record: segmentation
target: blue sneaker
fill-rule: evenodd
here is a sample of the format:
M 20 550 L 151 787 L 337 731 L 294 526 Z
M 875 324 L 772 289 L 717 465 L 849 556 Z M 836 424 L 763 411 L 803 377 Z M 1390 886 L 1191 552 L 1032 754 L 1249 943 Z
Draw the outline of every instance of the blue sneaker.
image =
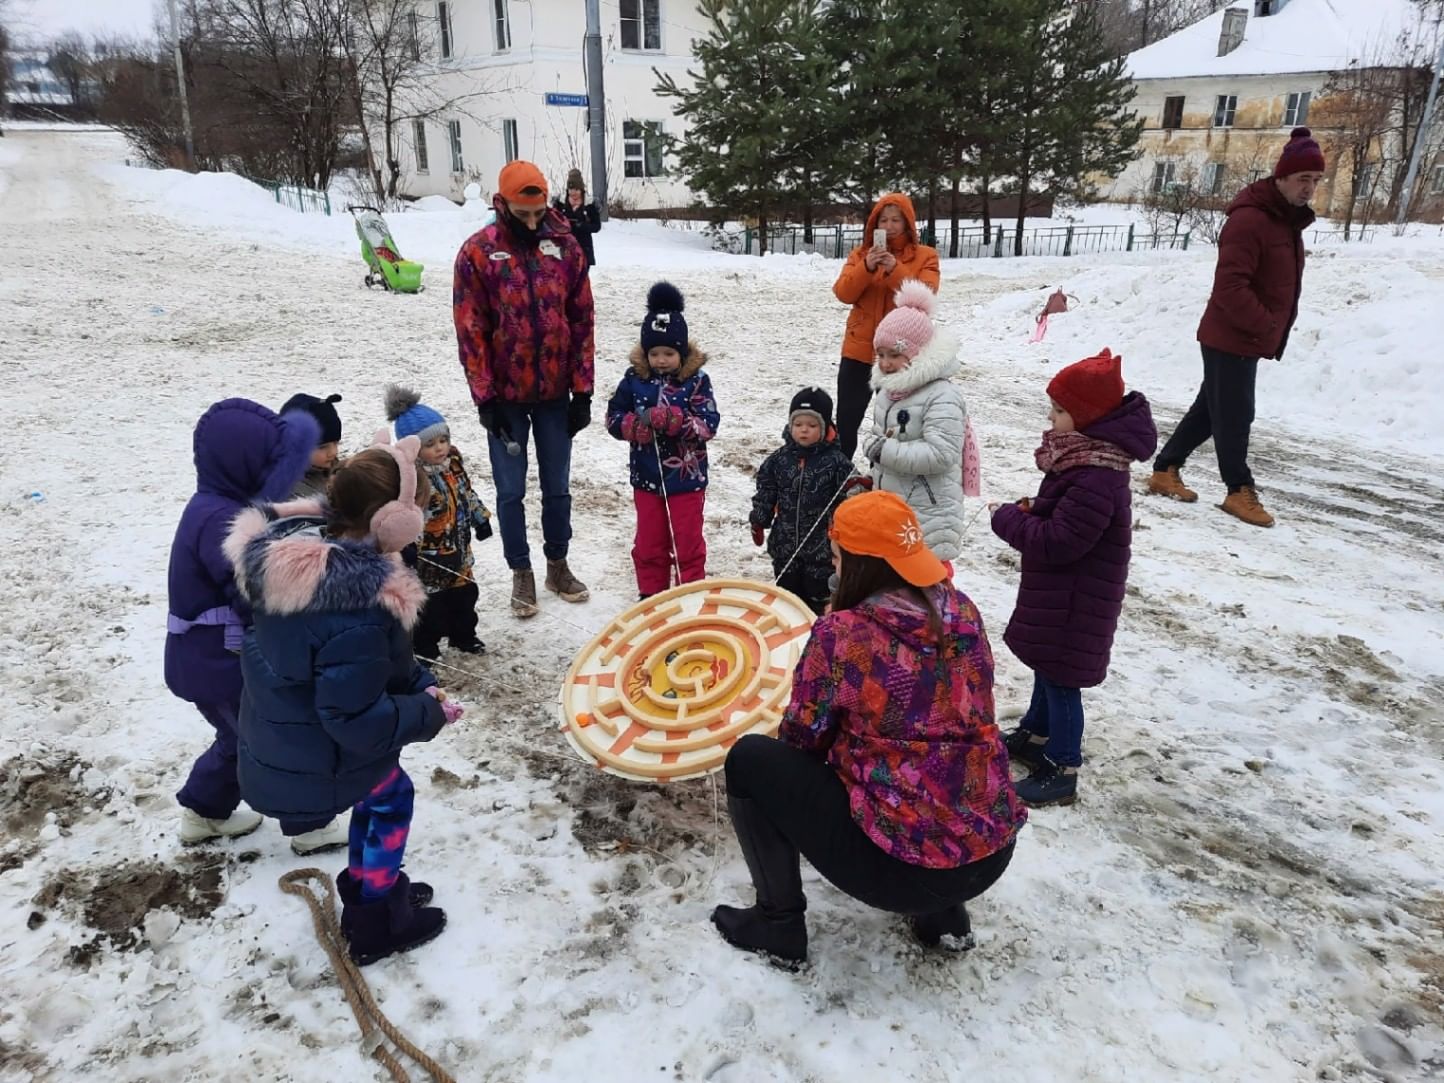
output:
M 1019 798 L 1029 807 L 1036 808 L 1057 805 L 1071 805 L 1077 799 L 1077 774 L 1075 769 L 1061 767 L 1044 758 L 1041 763 L 1024 779 L 1015 784 L 1015 790 Z

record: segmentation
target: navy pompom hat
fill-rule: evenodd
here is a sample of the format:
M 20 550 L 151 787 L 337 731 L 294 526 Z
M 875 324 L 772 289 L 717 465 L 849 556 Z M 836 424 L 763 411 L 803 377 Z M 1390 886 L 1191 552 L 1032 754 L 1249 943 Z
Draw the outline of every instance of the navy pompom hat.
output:
M 385 400 L 387 418 L 393 422 L 397 440 L 414 435 L 424 444 L 437 436 L 449 436 L 449 427 L 443 416 L 436 410 L 421 403 L 419 393 L 393 384 L 386 389 Z
M 1307 127 L 1298 127 L 1293 129 L 1274 171 L 1274 178 L 1282 179 L 1300 172 L 1326 172 L 1325 158 L 1319 144 L 1312 136 L 1311 130 Z
M 668 282 L 663 281 L 654 284 L 648 292 L 646 316 L 643 321 L 641 331 L 641 344 L 644 354 L 654 347 L 663 346 L 671 347 L 685 358 L 689 341 L 687 325 L 683 316 L 684 298 L 680 291 Z
M 329 443 L 339 443 L 342 437 L 342 423 L 334 404 L 343 400 L 341 394 L 332 394 L 323 399 L 303 393 L 291 396 L 278 412 L 283 415 L 289 412 L 300 410 L 309 413 L 317 422 L 320 428 L 318 446 Z

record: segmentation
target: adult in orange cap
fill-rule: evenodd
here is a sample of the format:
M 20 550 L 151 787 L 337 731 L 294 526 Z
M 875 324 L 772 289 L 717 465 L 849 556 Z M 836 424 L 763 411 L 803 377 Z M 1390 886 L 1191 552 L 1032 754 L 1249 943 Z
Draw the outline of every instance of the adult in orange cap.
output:
M 964 903 L 993 885 L 1011 860 L 1016 833 L 1027 817 L 1010 782 L 1007 755 L 994 720 L 992 655 L 978 610 L 946 577 L 944 566 L 926 547 L 916 516 L 897 494 L 876 491 L 848 499 L 837 510 L 830 532 L 839 579 L 830 614 L 819 618 L 795 671 L 791 698 L 776 738 L 746 735 L 730 750 L 725 766 L 730 814 L 757 893 L 753 907 L 717 906 L 711 919 L 728 943 L 795 966 L 807 956 L 800 855 L 842 891 L 876 908 L 908 916 L 912 933 L 926 946 L 967 944 L 971 929 Z
M 542 498 L 542 526 L 547 570 L 545 587 L 569 602 L 587 601 L 589 590 L 568 568 L 571 507 L 569 484 L 572 440 L 589 423 L 594 375 L 594 315 L 586 258 L 564 215 L 548 206 L 546 179 L 535 164 L 517 160 L 501 169 L 493 202 L 497 220 L 465 241 L 455 262 L 453 313 L 462 365 L 488 442 L 504 556 L 513 573 L 512 609 L 520 618 L 536 615 L 538 606 L 525 518 L 528 436 L 534 434 Z

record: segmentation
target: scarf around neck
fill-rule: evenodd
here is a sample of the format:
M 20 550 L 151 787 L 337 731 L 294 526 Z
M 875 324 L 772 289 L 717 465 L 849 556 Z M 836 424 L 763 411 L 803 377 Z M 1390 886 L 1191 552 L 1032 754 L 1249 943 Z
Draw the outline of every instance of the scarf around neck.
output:
M 1043 432 L 1041 445 L 1035 450 L 1035 462 L 1043 473 L 1058 473 L 1079 466 L 1095 466 L 1128 472 L 1132 461 L 1129 455 L 1115 444 L 1077 432 L 1059 433 L 1053 430 Z

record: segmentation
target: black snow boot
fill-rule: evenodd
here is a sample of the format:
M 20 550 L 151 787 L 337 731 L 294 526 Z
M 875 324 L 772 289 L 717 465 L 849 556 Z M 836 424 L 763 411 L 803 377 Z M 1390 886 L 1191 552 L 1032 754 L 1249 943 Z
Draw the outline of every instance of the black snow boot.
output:
M 360 886 L 351 876 L 349 869 L 345 869 L 335 877 L 338 892 L 343 904 L 358 905 L 361 901 Z M 412 906 L 416 908 L 423 907 L 430 903 L 434 896 L 433 888 L 425 882 L 409 881 L 408 897 Z
M 765 818 L 751 799 L 728 797 L 728 805 L 738 839 L 755 888 L 757 904 L 745 908 L 720 905 L 714 909 L 710 919 L 727 942 L 739 948 L 769 955 L 776 964 L 793 970 L 807 959 L 806 900 L 802 891 L 798 850 Z
M 928 914 L 910 916 L 908 920 L 910 929 L 915 939 L 926 948 L 936 948 L 943 945 L 943 937 L 952 938 L 946 946 L 951 950 L 967 951 L 975 947 L 976 943 L 971 931 L 970 920 L 964 903 L 958 903 L 944 910 Z
M 445 910 L 431 907 L 414 908 L 409 898 L 410 884 L 405 874 L 401 874 L 396 884 L 384 899 L 365 901 L 343 907 L 342 930 L 348 941 L 351 958 L 359 966 L 365 966 L 398 952 L 407 951 L 424 944 L 438 936 L 446 925 Z
M 1044 750 L 1047 740 L 1035 740 L 1035 734 L 1019 726 L 1006 734 L 1004 742 L 1011 762 L 1026 768 L 1031 772 L 1044 762 Z

